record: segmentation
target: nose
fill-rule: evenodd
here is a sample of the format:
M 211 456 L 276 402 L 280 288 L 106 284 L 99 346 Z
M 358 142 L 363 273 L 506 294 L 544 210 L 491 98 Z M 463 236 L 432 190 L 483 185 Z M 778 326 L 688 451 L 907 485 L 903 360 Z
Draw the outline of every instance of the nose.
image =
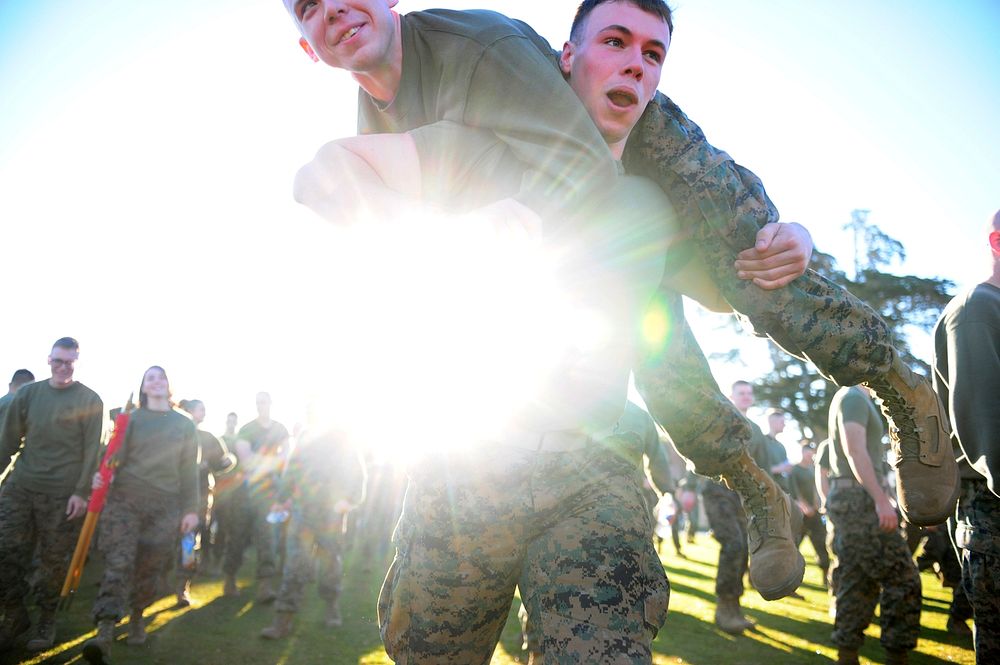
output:
M 324 0 L 324 8 L 327 21 L 331 23 L 335 22 L 340 15 L 346 13 L 347 9 L 345 3 L 341 0 Z
M 636 81 L 641 81 L 644 75 L 644 65 L 642 52 L 640 48 L 629 49 L 627 53 L 623 69 L 623 73 L 628 76 L 634 77 Z

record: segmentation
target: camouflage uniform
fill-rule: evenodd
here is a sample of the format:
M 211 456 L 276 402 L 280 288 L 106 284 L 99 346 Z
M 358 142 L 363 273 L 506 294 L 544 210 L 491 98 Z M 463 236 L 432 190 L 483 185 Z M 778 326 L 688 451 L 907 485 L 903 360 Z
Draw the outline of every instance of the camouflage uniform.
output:
M 765 290 L 738 278 L 733 266 L 737 253 L 754 245 L 757 231 L 764 225 L 779 218 L 758 177 L 706 142 L 703 132 L 670 100 L 658 92 L 630 136 L 623 159 L 627 172 L 652 178 L 668 196 L 692 241 L 670 250 L 678 261 L 702 261 L 721 293 L 743 321 L 793 355 L 811 361 L 823 376 L 841 385 L 854 385 L 885 375 L 895 355 L 887 325 L 872 309 L 843 289 L 810 270 L 782 289 Z M 718 476 L 750 438 L 749 423 L 720 393 L 707 362 L 684 319 L 679 295 L 662 292 L 658 306 L 671 323 L 671 331 L 636 370 L 636 384 L 655 418 L 679 445 L 678 451 L 693 463 L 699 475 Z
M 976 662 L 983 664 L 1000 662 L 1000 498 L 990 491 L 985 480 L 973 480 L 963 479 L 961 496 L 957 513 L 956 543 L 961 547 L 962 563 L 962 587 L 973 609 L 975 621 L 975 642 Z
M 43 612 L 55 612 L 60 591 L 82 524 L 82 520 L 66 520 L 67 496 L 55 496 L 22 488 L 12 482 L 5 482 L 0 488 L 0 568 L 4 572 L 0 586 L 0 608 L 17 607 L 29 594 L 29 576 L 32 572 L 33 556 L 37 551 L 39 566 L 34 577 L 34 598 Z
M 328 434 L 309 439 L 306 444 L 295 450 L 281 482 L 279 500 L 293 499 L 287 535 L 287 550 L 282 582 L 275 604 L 277 612 L 298 612 L 306 586 L 314 577 L 314 560 L 318 563 L 317 581 L 319 596 L 328 603 L 334 603 L 340 595 L 343 570 L 342 561 L 344 514 L 334 512 L 334 505 L 342 498 L 355 507 L 362 502 L 365 494 L 365 464 L 358 455 L 341 447 L 341 442 L 333 435 Z
M 715 481 L 704 481 L 701 493 L 704 507 L 713 535 L 720 545 L 715 591 L 718 598 L 739 598 L 744 592 L 743 578 L 748 566 L 747 519 L 738 494 Z
M 535 451 L 499 445 L 471 454 L 440 455 L 412 469 L 403 512 L 393 539 L 398 550 L 379 597 L 380 628 L 387 653 L 398 663 L 488 664 L 505 622 L 517 585 L 530 616 L 537 617 L 545 663 L 650 663 L 652 640 L 665 619 L 670 587 L 651 542 L 652 524 L 642 496 L 641 447 L 637 436 L 625 434 L 587 443 L 586 447 L 566 452 Z
M 178 498 L 162 497 L 162 500 L 150 500 L 150 495 L 112 488 L 100 521 L 99 545 L 105 564 L 103 576 L 92 612 L 95 623 L 103 619 L 120 620 L 128 611 L 146 609 L 163 591 L 158 588 L 163 575 L 170 567 L 176 555 L 180 509 Z
M 877 605 L 880 611 L 881 643 L 889 651 L 907 651 L 915 648 L 920 629 L 921 581 L 906 542 L 898 529 L 887 533 L 880 529 L 875 503 L 868 492 L 855 478 L 846 452 L 847 444 L 841 440 L 841 421 L 864 426 L 867 447 L 863 454 L 869 455 L 874 476 L 884 482 L 884 464 L 881 454 L 882 420 L 872 401 L 860 388 L 840 388 L 831 404 L 829 426 L 830 436 L 831 488 L 826 501 L 826 513 L 831 526 L 831 544 L 835 558 L 831 576 L 836 605 L 832 643 L 840 649 L 858 650 L 864 642 L 864 631 L 871 622 Z

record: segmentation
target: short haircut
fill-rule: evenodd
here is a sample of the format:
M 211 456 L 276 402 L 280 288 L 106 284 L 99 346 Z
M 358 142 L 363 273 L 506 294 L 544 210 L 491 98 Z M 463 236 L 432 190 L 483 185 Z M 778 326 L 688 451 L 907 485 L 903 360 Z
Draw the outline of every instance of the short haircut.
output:
M 673 37 L 672 10 L 664 0 L 584 0 L 578 8 L 571 27 L 570 36 L 570 41 L 578 45 L 582 37 L 582 32 L 588 16 L 597 6 L 609 2 L 620 2 L 630 4 L 645 12 L 659 16 L 667 24 L 669 35 Z
M 13 384 L 19 385 L 31 382 L 35 380 L 34 374 L 30 371 L 26 369 L 19 369 L 14 372 L 10 383 Z
M 238 418 L 238 414 L 235 412 L 231 412 L 227 414 L 227 418 L 231 417 L 236 418 Z
M 52 348 L 60 348 L 75 351 L 79 351 L 79 344 L 77 340 L 71 337 L 62 337 L 54 342 Z
M 199 399 L 183 399 L 177 405 L 186 412 L 190 414 L 199 406 L 203 406 L 203 401 Z
M 748 381 L 744 380 L 737 380 L 732 384 L 731 388 L 731 392 L 735 392 L 736 388 L 740 386 L 748 386 L 752 388 L 752 384 Z

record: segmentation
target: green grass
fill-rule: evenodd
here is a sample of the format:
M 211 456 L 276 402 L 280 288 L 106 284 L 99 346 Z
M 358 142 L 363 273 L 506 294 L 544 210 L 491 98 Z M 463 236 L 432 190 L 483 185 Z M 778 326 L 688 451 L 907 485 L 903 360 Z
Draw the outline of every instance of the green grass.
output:
M 125 627 L 120 625 L 111 660 L 114 665 L 198 663 L 217 665 L 299 665 L 314 664 L 349 665 L 379 665 L 391 663 L 381 648 L 375 614 L 375 601 L 387 561 L 366 566 L 360 555 L 348 555 L 343 601 L 345 625 L 332 631 L 322 627 L 322 604 L 311 589 L 292 638 L 276 643 L 260 639 L 256 633 L 271 621 L 272 609 L 253 604 L 253 582 L 248 578 L 241 580 L 243 598 L 222 599 L 221 579 L 197 580 L 192 593 L 197 606 L 182 610 L 172 610 L 173 597 L 164 598 L 146 612 L 154 615 L 149 625 L 150 639 L 145 647 L 129 647 L 124 644 Z M 806 600 L 789 599 L 768 603 L 751 590 L 743 596 L 743 605 L 758 627 L 740 637 L 729 636 L 714 628 L 714 578 L 718 547 L 710 536 L 700 533 L 696 544 L 686 546 L 687 561 L 668 555 L 663 556 L 672 588 L 669 619 L 654 643 L 655 664 L 728 665 L 775 665 L 831 662 L 836 651 L 828 645 L 831 621 L 827 613 L 828 602 L 816 566 L 809 565 L 801 591 Z M 970 641 L 953 637 L 945 631 L 950 590 L 942 589 L 936 577 L 925 573 L 921 639 L 911 664 L 975 663 Z M 51 651 L 29 660 L 22 651 L 0 656 L 0 665 L 16 663 L 80 663 L 80 645 L 93 634 L 89 612 L 100 570 L 96 561 L 86 571 L 81 591 L 70 611 L 59 614 L 59 644 Z M 510 665 L 527 660 L 521 652 L 516 600 L 491 665 Z M 870 627 L 861 662 L 884 663 L 877 624 Z M 252 560 L 244 569 L 253 571 Z M 806 546 L 808 562 L 812 551 Z

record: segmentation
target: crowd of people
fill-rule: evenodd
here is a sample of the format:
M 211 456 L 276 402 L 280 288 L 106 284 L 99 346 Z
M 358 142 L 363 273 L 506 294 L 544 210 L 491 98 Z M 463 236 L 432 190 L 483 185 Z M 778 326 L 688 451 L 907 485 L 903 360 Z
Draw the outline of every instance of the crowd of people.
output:
M 794 595 L 804 576 L 801 540 L 808 534 L 834 599 L 832 642 L 840 665 L 854 665 L 877 604 L 887 663 L 907 663 L 920 629 L 920 577 L 899 526 L 937 528 L 951 518 L 965 600 L 955 598 L 952 629 L 961 633 L 971 607 L 977 663 L 998 662 L 1000 503 L 995 483 L 999 418 L 991 389 L 1000 379 L 1000 212 L 989 229 L 994 271 L 988 280 L 950 304 L 937 328 L 933 382 L 909 369 L 879 314 L 848 292 L 808 269 L 812 239 L 801 225 L 782 223 L 759 178 L 706 141 L 702 130 L 657 88 L 673 31 L 673 13 L 662 0 L 584 0 L 559 53 L 524 23 L 492 12 L 436 10 L 396 14 L 396 0 L 284 0 L 311 59 L 351 73 L 359 85 L 359 136 L 330 142 L 295 176 L 295 198 L 335 225 L 378 216 L 387 224 L 406 223 L 417 209 L 443 210 L 473 225 L 556 249 L 553 270 L 569 302 L 607 323 L 601 343 L 560 349 L 549 378 L 495 438 L 458 450 L 429 452 L 409 467 L 407 491 L 393 538 L 395 553 L 378 600 L 379 628 L 388 657 L 400 663 L 488 663 L 518 588 L 532 663 L 651 663 L 653 640 L 666 620 L 671 589 L 653 542 L 653 505 L 647 480 L 661 493 L 670 491 L 657 424 L 690 472 L 679 485 L 676 504 L 691 512 L 698 493 L 720 550 L 715 621 L 727 633 L 739 634 L 753 625 L 740 608 L 745 578 L 766 601 Z M 365 495 L 364 466 L 338 433 L 307 433 L 289 457 L 287 429 L 270 419 L 270 398 L 258 394 L 258 418 L 220 439 L 197 433 L 202 404 L 190 400 L 187 418 L 173 408 L 166 372 L 151 366 L 142 377 L 139 407 L 130 417 L 98 535 L 106 566 L 93 612 L 98 634 L 83 649 L 93 663 L 109 655 L 116 622 L 130 613 L 128 643 L 144 642 L 142 612 L 162 586 L 163 572 L 180 556 L 177 603 L 190 602 L 183 534 L 195 532 L 221 550 L 225 594 L 239 594 L 236 575 L 248 544 L 257 546 L 257 599 L 275 602 L 275 619 L 261 637 L 280 640 L 291 632 L 311 556 L 320 556 L 327 625 L 339 624 L 339 528 Z M 27 648 L 52 646 L 57 588 L 89 493 L 106 487 L 97 468 L 104 408 L 98 396 L 72 378 L 78 344 L 64 337 L 51 348 L 51 379 L 28 384 L 13 394 L 0 425 L 0 466 L 21 450 L 0 494 L 0 567 L 6 644 L 29 628 L 24 600 L 30 578 L 41 614 Z M 768 414 L 768 436 L 746 416 L 754 397 L 751 383 L 738 381 L 724 397 L 683 314 L 682 293 L 713 309 L 730 312 L 841 387 L 830 410 L 829 435 L 810 477 L 808 445 L 796 466 L 778 439 L 785 415 Z M 625 406 L 630 374 L 649 412 Z M 289 515 L 283 550 L 270 525 Z M 212 519 L 208 499 L 217 473 L 220 501 Z

